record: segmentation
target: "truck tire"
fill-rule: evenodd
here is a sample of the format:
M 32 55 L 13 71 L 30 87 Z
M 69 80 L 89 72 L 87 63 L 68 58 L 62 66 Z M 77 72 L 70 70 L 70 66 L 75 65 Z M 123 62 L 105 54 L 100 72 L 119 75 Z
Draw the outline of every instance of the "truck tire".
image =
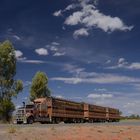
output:
M 27 120 L 27 124 L 32 124 L 34 121 L 33 117 L 29 117 Z

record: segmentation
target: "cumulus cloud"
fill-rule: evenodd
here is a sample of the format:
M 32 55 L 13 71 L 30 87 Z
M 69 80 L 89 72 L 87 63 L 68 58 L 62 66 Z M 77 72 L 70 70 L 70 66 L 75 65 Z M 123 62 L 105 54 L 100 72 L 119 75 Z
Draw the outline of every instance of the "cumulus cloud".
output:
M 74 38 L 76 39 L 80 36 L 88 36 L 89 34 L 86 28 L 80 28 L 82 29 L 75 30 L 73 34 Z
M 21 61 L 28 59 L 25 57 L 23 57 L 23 52 L 19 50 L 15 50 L 15 55 L 18 62 Z
M 123 64 L 125 61 L 125 59 L 123 58 L 119 58 L 118 63 L 119 64 Z
M 52 14 L 57 17 L 59 16 L 62 16 L 62 10 L 57 10 L 59 11 L 56 11 Z
M 85 26 L 90 28 L 93 27 L 99 28 L 106 32 L 112 32 L 116 30 L 127 31 L 125 30 L 130 30 L 134 27 L 132 26 L 128 26 L 124 24 L 122 20 L 118 17 L 112 17 L 108 15 L 105 15 L 98 10 L 93 6 L 89 5 L 84 5 L 83 10 L 81 11 L 74 12 L 73 14 L 66 18 L 65 23 L 65 24 L 69 25 L 73 25 L 82 24 Z
M 98 1 L 96 0 L 95 1 L 89 0 L 79 0 L 78 3 L 74 3 L 70 5 L 67 6 L 64 10 L 60 10 L 56 12 L 56 16 L 60 16 L 61 14 L 66 12 L 77 8 L 78 6 L 78 10 L 73 12 L 73 10 L 70 15 L 65 19 L 64 24 L 71 26 L 77 25 L 81 25 L 85 28 L 88 28 L 90 30 L 96 28 L 98 28 L 104 31 L 105 32 L 112 32 L 117 30 L 124 31 L 130 31 L 132 30 L 134 26 L 129 26 L 124 23 L 123 20 L 116 16 L 117 17 L 114 17 L 110 15 L 106 15 L 99 10 L 96 6 L 98 3 Z M 86 35 L 84 36 L 87 36 L 87 32 Z
M 43 48 L 38 48 L 40 49 L 35 49 L 35 52 L 39 55 L 48 55 L 48 53 L 47 49 Z
M 65 49 L 64 49 L 61 47 L 59 42 L 53 42 L 50 44 L 46 45 L 46 48 L 51 52 L 52 56 L 56 57 L 63 56 L 66 54 Z
M 92 13 L 88 16 L 84 17 L 82 21 L 80 22 L 86 25 L 84 26 L 91 27 L 96 27 L 103 30 L 103 31 L 108 32 L 112 32 L 116 30 L 126 31 L 129 30 L 129 31 L 134 27 L 132 26 L 128 26 L 124 24 L 122 20 L 118 17 L 112 17 L 108 15 L 104 15 L 102 12 L 101 14 L 99 10 L 91 9 L 90 13 L 91 12 Z
M 78 11 L 76 12 L 73 13 L 73 14 L 66 18 L 65 22 L 64 23 L 68 25 L 76 25 L 81 22 L 83 14 L 82 12 Z
M 23 63 L 37 64 L 47 63 L 45 61 L 39 60 L 32 60 L 28 59 L 25 57 L 23 57 L 23 53 L 19 50 L 15 50 L 15 55 L 18 62 Z
M 15 55 L 17 59 L 22 57 L 23 55 L 23 53 L 19 50 L 15 50 Z

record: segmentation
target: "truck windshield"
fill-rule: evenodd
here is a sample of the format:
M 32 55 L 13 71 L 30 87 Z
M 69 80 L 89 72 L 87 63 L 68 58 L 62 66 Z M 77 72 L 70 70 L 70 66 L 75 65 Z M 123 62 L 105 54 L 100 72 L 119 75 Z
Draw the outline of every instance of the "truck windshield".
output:
M 24 114 L 24 109 L 19 109 L 19 111 L 18 109 L 16 113 L 19 114 Z
M 34 108 L 34 105 L 26 105 L 26 108 Z

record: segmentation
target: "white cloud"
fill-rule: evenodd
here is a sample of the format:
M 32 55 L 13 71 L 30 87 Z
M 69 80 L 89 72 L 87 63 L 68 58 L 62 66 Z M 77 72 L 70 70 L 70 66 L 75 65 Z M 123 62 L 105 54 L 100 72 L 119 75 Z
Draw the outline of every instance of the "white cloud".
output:
M 108 98 L 102 98 L 102 96 L 101 94 L 99 98 L 97 94 L 97 96 L 95 95 L 91 95 L 91 98 L 87 98 L 87 101 L 86 102 L 93 104 L 99 105 L 112 107 L 117 108 L 124 113 L 122 114 L 124 115 L 139 114 L 140 114 L 140 109 L 139 111 L 140 105 L 140 101 L 137 99 L 128 97 L 128 96 L 129 95 L 125 94 L 125 92 L 123 92 L 119 95 L 121 96 L 114 96 L 113 94 L 110 94 Z M 127 95 L 126 96 L 122 96 L 123 95 Z M 92 98 L 93 97 L 95 98 Z
M 103 99 L 108 98 L 112 98 L 114 96 L 111 94 L 103 94 L 91 93 L 93 94 L 89 94 L 87 97 L 87 98 L 91 98 L 95 99 L 100 98 L 105 98 Z
M 22 39 L 18 36 L 16 35 L 13 35 L 14 38 L 19 41 L 20 40 Z
M 66 30 L 65 26 L 63 26 L 62 29 L 65 30 Z
M 133 62 L 135 63 L 131 63 L 127 68 L 133 70 L 139 70 L 140 68 L 140 62 Z
M 104 88 L 100 88 L 98 89 L 93 89 L 96 91 L 102 92 L 106 92 L 108 90 Z
M 121 64 L 125 62 L 125 59 L 123 58 L 119 58 L 118 63 L 119 64 Z
M 98 5 L 99 0 L 94 0 L 94 4 L 97 5 Z
M 79 74 L 85 70 L 84 68 L 81 68 L 76 65 L 69 64 L 65 64 L 63 67 L 63 70 L 76 75 Z M 83 74 L 82 73 L 82 75 L 83 75 Z
M 111 60 L 107 60 L 106 63 L 107 64 L 111 63 Z
M 54 97 L 62 99 L 65 98 L 61 95 L 54 95 Z
M 16 105 L 16 109 L 21 108 L 19 107 L 23 107 L 20 105 Z M 16 112 L 15 111 L 15 113 L 16 113 Z
M 32 82 L 30 81 L 24 81 L 23 86 L 24 84 L 24 87 L 30 86 Z
M 48 55 L 48 53 L 47 49 L 43 48 L 38 48 L 40 49 L 35 49 L 35 52 L 39 55 Z
M 25 57 L 23 57 L 23 53 L 19 50 L 15 50 L 15 54 L 16 58 L 18 61 L 18 62 L 25 63 L 38 64 L 47 63 L 45 61 L 39 60 L 30 60 Z
M 51 79 L 51 80 L 56 81 L 63 81 L 64 83 L 73 84 L 77 84 L 82 82 L 82 79 L 80 78 L 71 77 L 73 78 L 58 77 L 54 77 L 52 78 Z
M 129 102 L 122 107 L 127 108 L 133 107 L 137 104 L 133 102 Z
M 59 16 L 62 16 L 62 10 L 57 10 L 59 11 L 56 11 L 52 14 L 57 17 Z
M 52 51 L 58 51 L 58 48 L 55 46 L 51 46 L 50 49 Z
M 73 34 L 74 38 L 76 39 L 80 36 L 88 36 L 89 34 L 86 28 L 80 28 L 82 29 L 75 30 Z
M 51 44 L 46 45 L 46 47 L 52 54 L 52 55 L 56 57 L 63 56 L 66 54 L 65 49 L 64 49 L 61 47 L 59 47 L 60 43 L 56 42 L 52 42 Z
M 18 62 L 21 61 L 28 59 L 25 57 L 23 57 L 23 53 L 19 50 L 15 50 L 15 55 Z
M 107 67 L 107 69 L 116 69 L 121 68 L 131 70 L 139 70 L 140 68 L 140 62 L 135 62 L 129 63 L 123 58 L 119 58 L 117 65 L 113 66 Z
M 132 26 L 126 26 L 120 18 L 116 17 L 112 17 L 108 15 L 105 15 L 99 12 L 101 11 L 93 9 L 92 9 L 91 8 L 89 12 L 91 13 L 89 15 L 84 17 L 81 23 L 85 24 L 85 26 L 90 27 L 96 27 L 101 29 L 106 32 L 112 32 L 116 30 L 126 31 L 129 30 L 129 31 L 134 27 Z
M 71 4 L 67 6 L 64 11 L 68 11 L 76 8 L 76 7 L 80 7 L 79 6 L 78 4 Z
M 87 83 L 94 84 L 92 83 L 101 84 L 124 84 L 128 83 L 126 84 L 131 83 L 140 83 L 140 79 L 138 78 L 137 78 L 126 76 L 111 74 L 99 73 L 95 73 L 95 74 L 88 77 L 83 77 L 79 76 L 80 77 L 76 76 L 78 77 L 55 77 L 51 78 L 51 80 L 62 81 L 65 83 L 74 84 L 83 83 Z M 87 75 L 88 76 L 88 72 Z M 90 73 L 89 74 L 90 76 Z
M 122 108 L 125 110 L 127 110 L 127 115 L 136 114 L 136 115 L 140 114 L 139 107 L 140 109 L 140 101 L 136 100 L 129 100 L 127 103 L 126 101 Z
M 7 32 L 10 33 L 14 32 L 13 31 L 13 28 L 8 28 Z
M 72 74 L 72 76 L 70 77 L 52 77 L 51 80 L 60 81 L 65 82 L 63 83 L 74 84 L 84 83 L 93 84 L 93 83 L 100 84 L 136 84 L 140 83 L 140 78 L 138 78 L 122 75 L 107 73 L 88 72 L 86 72 L 84 68 L 79 67 L 76 65 L 69 64 L 65 64 L 64 66 L 63 64 L 63 69 L 61 70 L 66 71 Z M 102 91 L 105 90 L 104 88 Z
M 56 54 L 55 52 L 53 56 L 64 56 L 65 54 L 65 52 L 56 52 Z
M 14 30 L 12 29 L 14 28 L 8 28 L 7 33 L 7 35 L 11 38 L 17 40 L 15 41 L 20 41 L 21 39 L 21 37 L 19 35 L 15 34 Z
M 22 100 L 28 100 L 28 99 L 27 95 L 26 97 L 23 97 Z
M 23 55 L 23 53 L 19 50 L 15 50 L 15 55 L 17 59 L 22 57 Z
M 75 4 L 72 4 L 68 5 L 65 9 L 65 10 L 69 10 L 73 9 L 73 5 Z
M 45 61 L 37 60 L 23 60 L 19 62 L 26 63 L 36 64 L 40 64 L 47 63 Z
M 81 0 L 77 2 L 79 3 L 74 3 L 70 5 L 67 6 L 63 11 L 61 10 L 57 11 L 56 15 L 58 16 L 67 11 L 67 10 L 71 10 L 77 8 L 77 6 L 80 10 L 75 11 L 65 19 L 64 24 L 73 26 L 76 25 L 81 25 L 85 28 L 88 28 L 90 30 L 94 28 L 98 28 L 106 32 L 112 32 L 116 30 L 125 31 L 129 31 L 133 29 L 133 26 L 129 26 L 124 23 L 123 20 L 118 17 L 114 17 L 110 15 L 106 15 L 98 10 L 96 6 L 98 2 L 97 0 L 93 1 L 89 0 Z
M 50 44 L 58 46 L 61 44 L 57 42 L 53 42 Z
M 83 14 L 82 12 L 78 11 L 79 12 L 75 12 L 67 18 L 66 17 L 65 24 L 68 25 L 76 25 L 81 22 Z

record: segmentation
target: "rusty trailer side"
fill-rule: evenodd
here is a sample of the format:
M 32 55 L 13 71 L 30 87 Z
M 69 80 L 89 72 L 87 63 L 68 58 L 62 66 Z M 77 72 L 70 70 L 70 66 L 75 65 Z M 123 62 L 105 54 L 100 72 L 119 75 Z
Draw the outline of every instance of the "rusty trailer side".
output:
M 37 99 L 35 100 L 36 104 L 38 101 L 39 109 L 37 109 L 35 116 L 39 116 L 42 120 L 44 118 L 48 118 L 49 122 L 56 123 L 63 121 L 64 122 L 85 122 L 83 121 L 92 122 L 97 122 L 114 121 L 118 121 L 120 118 L 119 110 L 117 109 L 106 107 L 94 105 L 86 103 L 80 103 L 63 99 L 51 97 L 46 97 L 48 98 L 43 98 Z M 48 119 L 44 119 L 46 120 Z
M 88 104 L 85 103 L 84 106 L 84 116 L 85 120 L 89 122 L 100 121 L 106 121 L 106 108 L 101 106 L 94 105 Z
M 48 112 L 50 119 L 53 122 L 68 121 L 72 121 L 81 122 L 83 120 L 84 114 L 84 105 L 81 103 L 79 103 L 75 102 L 62 99 L 56 98 L 47 98 Z
M 118 109 L 110 108 L 108 108 L 108 120 L 111 121 L 119 121 L 120 119 L 120 114 Z

